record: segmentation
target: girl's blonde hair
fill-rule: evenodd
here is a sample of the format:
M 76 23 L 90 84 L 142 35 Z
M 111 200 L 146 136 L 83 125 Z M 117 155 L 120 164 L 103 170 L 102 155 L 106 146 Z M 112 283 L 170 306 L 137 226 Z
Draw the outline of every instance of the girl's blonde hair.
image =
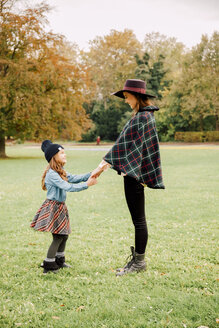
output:
M 42 189 L 45 190 L 46 190 L 45 182 L 45 178 L 46 174 L 50 168 L 58 173 L 63 180 L 68 181 L 67 178 L 67 174 L 65 170 L 63 168 L 61 163 L 56 160 L 56 156 L 53 156 L 49 163 L 49 164 L 46 169 L 44 173 L 43 172 L 42 181 Z

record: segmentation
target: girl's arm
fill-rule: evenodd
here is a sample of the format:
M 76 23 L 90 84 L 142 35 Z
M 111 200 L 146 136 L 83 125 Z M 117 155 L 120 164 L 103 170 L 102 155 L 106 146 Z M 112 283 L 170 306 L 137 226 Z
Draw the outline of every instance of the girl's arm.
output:
M 51 185 L 55 185 L 55 186 L 68 192 L 78 192 L 84 190 L 88 188 L 88 184 L 89 183 L 85 182 L 78 184 L 73 184 L 66 181 L 62 179 L 58 173 L 52 170 L 50 170 L 50 171 L 46 178 L 47 181 L 45 182 Z M 90 177 L 90 172 L 89 175 Z
M 67 172 L 67 178 L 69 183 L 73 183 L 86 182 L 89 178 L 91 175 L 90 171 L 89 173 L 77 175 L 73 175 Z

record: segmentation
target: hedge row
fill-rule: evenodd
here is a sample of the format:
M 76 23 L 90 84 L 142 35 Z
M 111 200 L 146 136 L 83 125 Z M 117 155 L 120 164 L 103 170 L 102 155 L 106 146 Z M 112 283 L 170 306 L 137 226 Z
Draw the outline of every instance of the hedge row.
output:
M 212 142 L 219 141 L 219 131 L 204 131 L 200 132 L 176 132 L 174 136 L 175 141 L 190 142 Z

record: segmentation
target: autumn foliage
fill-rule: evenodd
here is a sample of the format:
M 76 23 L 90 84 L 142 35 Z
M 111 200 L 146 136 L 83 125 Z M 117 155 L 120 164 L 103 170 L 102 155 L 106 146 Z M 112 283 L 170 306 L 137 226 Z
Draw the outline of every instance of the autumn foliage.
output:
M 42 4 L 32 9 L 25 9 L 22 14 L 13 13 L 11 6 L 14 3 L 10 0 L 0 0 L 0 148 L 1 156 L 5 155 L 4 144 L 5 136 L 10 136 L 22 139 L 33 139 L 38 140 L 42 138 L 54 138 L 59 137 L 71 139 L 80 139 L 82 131 L 90 126 L 90 122 L 82 105 L 86 98 L 83 91 L 89 84 L 89 80 L 88 76 L 77 62 L 77 47 L 68 44 L 63 36 L 58 35 L 46 32 L 44 28 L 47 22 L 45 15 L 50 9 L 48 5 Z
M 111 96 L 112 92 L 122 88 L 126 79 L 139 78 L 147 81 L 147 89 L 157 95 L 156 105 L 160 106 L 160 111 L 156 115 L 157 127 L 161 141 L 173 140 L 176 132 L 193 131 L 219 131 L 219 100 L 218 96 L 219 50 L 219 34 L 216 30 L 211 37 L 203 35 L 200 43 L 191 49 L 188 49 L 174 38 L 157 33 L 146 33 L 142 44 L 138 41 L 133 31 L 128 29 L 121 31 L 111 30 L 108 35 L 96 37 L 90 41 L 89 51 L 81 51 L 76 44 L 70 44 L 64 36 L 48 32 L 46 14 L 50 11 L 50 7 L 44 2 L 32 8 L 16 11 L 16 5 L 20 0 L 0 0 L 0 157 L 5 157 L 5 138 L 40 140 L 44 138 L 59 138 L 74 140 L 94 141 L 98 135 L 104 140 L 115 140 L 130 115 L 130 108 L 121 100 Z

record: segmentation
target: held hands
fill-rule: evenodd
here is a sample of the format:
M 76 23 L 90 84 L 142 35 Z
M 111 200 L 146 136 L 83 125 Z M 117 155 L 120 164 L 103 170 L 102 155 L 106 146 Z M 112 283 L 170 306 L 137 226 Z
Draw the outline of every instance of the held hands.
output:
M 102 160 L 102 161 L 96 169 L 92 171 L 91 175 L 87 181 L 88 186 L 91 186 L 97 184 L 97 179 L 103 171 L 107 170 L 110 166 L 111 165 L 106 162 L 107 161 Z
M 106 170 L 110 167 L 110 164 L 103 160 L 102 160 L 98 167 L 94 170 L 93 171 L 91 175 L 91 176 L 96 178 L 99 177 L 102 172 Z
M 103 171 L 103 169 L 98 166 L 95 170 L 92 171 L 91 177 L 96 178 L 98 178 Z

